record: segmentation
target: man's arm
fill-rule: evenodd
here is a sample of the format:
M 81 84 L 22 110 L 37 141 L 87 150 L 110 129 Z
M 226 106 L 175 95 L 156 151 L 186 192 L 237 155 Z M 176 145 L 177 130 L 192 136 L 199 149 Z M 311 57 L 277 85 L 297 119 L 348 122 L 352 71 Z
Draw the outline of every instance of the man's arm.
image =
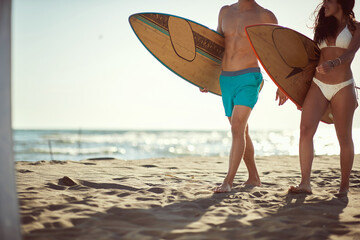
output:
M 217 32 L 223 35 L 224 35 L 224 33 L 222 27 L 222 23 L 223 17 L 225 13 L 230 6 L 223 6 L 220 11 L 219 14 L 218 19 L 218 23 Z
M 221 34 L 222 35 L 224 35 L 224 33 L 222 29 L 222 21 L 224 13 L 227 9 L 230 6 L 223 6 L 220 11 L 218 17 L 218 23 L 217 32 Z M 200 91 L 203 93 L 207 93 L 208 91 L 208 89 L 206 88 L 200 88 Z

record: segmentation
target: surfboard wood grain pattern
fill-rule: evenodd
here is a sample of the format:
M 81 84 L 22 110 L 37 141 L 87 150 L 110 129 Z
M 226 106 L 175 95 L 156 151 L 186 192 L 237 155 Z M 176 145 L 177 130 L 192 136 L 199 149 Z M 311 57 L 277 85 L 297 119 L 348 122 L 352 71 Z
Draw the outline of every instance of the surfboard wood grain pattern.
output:
M 250 42 L 260 62 L 270 77 L 279 88 L 288 96 L 290 100 L 296 104 L 299 109 L 302 107 L 307 93 L 310 87 L 319 60 L 320 50 L 312 40 L 305 36 L 291 29 L 272 24 L 260 24 L 246 27 L 246 32 Z M 321 120 L 326 123 L 333 123 L 330 105 Z
M 176 74 L 192 84 L 202 88 L 206 88 L 214 94 L 221 95 L 219 80 L 221 69 L 221 64 L 224 51 L 224 39 L 222 35 L 204 26 L 187 19 L 171 15 L 158 13 L 140 13 L 129 16 L 129 21 L 132 28 L 138 38 L 148 51 L 165 66 Z

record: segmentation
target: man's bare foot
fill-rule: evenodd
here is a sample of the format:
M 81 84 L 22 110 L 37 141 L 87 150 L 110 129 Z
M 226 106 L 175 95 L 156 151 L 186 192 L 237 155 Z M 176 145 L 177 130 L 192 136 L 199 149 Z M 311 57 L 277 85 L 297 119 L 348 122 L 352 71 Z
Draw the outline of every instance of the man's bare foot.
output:
M 223 183 L 219 186 L 215 188 L 214 188 L 213 192 L 216 193 L 223 193 L 230 192 L 232 188 L 230 184 L 223 182 L 225 183 Z
M 288 193 L 300 194 L 303 193 L 308 194 L 312 194 L 312 191 L 310 186 L 304 186 L 298 185 L 300 186 L 290 186 L 289 191 L 288 189 Z
M 252 180 L 248 179 L 244 184 L 244 185 L 255 186 L 261 186 L 261 181 L 259 179 L 255 180 Z

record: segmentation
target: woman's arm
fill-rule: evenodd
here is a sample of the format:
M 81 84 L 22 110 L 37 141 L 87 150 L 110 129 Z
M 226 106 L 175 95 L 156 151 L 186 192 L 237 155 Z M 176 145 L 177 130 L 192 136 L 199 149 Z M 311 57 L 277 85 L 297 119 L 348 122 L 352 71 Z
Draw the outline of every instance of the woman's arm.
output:
M 353 37 L 346 52 L 338 58 L 331 61 L 334 63 L 334 67 L 335 67 L 341 64 L 352 60 L 360 47 L 360 23 L 356 23 L 356 29 L 354 33 Z
M 357 51 L 359 50 L 360 46 L 360 23 L 355 23 L 356 29 L 353 36 L 348 48 L 342 55 L 335 59 L 327 61 L 323 63 L 319 66 L 317 67 L 317 71 L 320 73 L 325 74 L 332 70 L 334 68 L 346 62 L 352 61 Z

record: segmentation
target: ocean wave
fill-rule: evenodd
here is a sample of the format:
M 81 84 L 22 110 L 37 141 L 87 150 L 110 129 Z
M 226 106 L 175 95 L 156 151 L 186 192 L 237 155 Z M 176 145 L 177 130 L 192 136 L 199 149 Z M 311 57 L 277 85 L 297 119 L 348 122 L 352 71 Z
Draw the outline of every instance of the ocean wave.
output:
M 44 156 L 51 155 L 57 159 L 70 159 L 77 160 L 87 158 L 103 156 L 118 158 L 127 160 L 162 157 L 201 156 L 228 156 L 230 151 L 232 140 L 230 131 L 94 131 L 84 130 L 80 131 L 44 130 L 39 131 L 29 130 L 16 130 L 14 136 L 15 144 L 14 148 L 16 160 L 36 161 L 44 159 Z M 269 131 L 256 130 L 251 132 L 251 136 L 255 150 L 256 156 L 282 155 L 298 155 L 299 130 Z M 331 154 L 339 154 L 339 148 L 335 131 L 327 129 L 317 131 L 314 140 L 315 154 L 322 155 Z M 353 133 L 355 146 L 360 143 L 360 129 L 354 129 Z M 359 153 L 360 149 L 356 149 L 355 153 Z

